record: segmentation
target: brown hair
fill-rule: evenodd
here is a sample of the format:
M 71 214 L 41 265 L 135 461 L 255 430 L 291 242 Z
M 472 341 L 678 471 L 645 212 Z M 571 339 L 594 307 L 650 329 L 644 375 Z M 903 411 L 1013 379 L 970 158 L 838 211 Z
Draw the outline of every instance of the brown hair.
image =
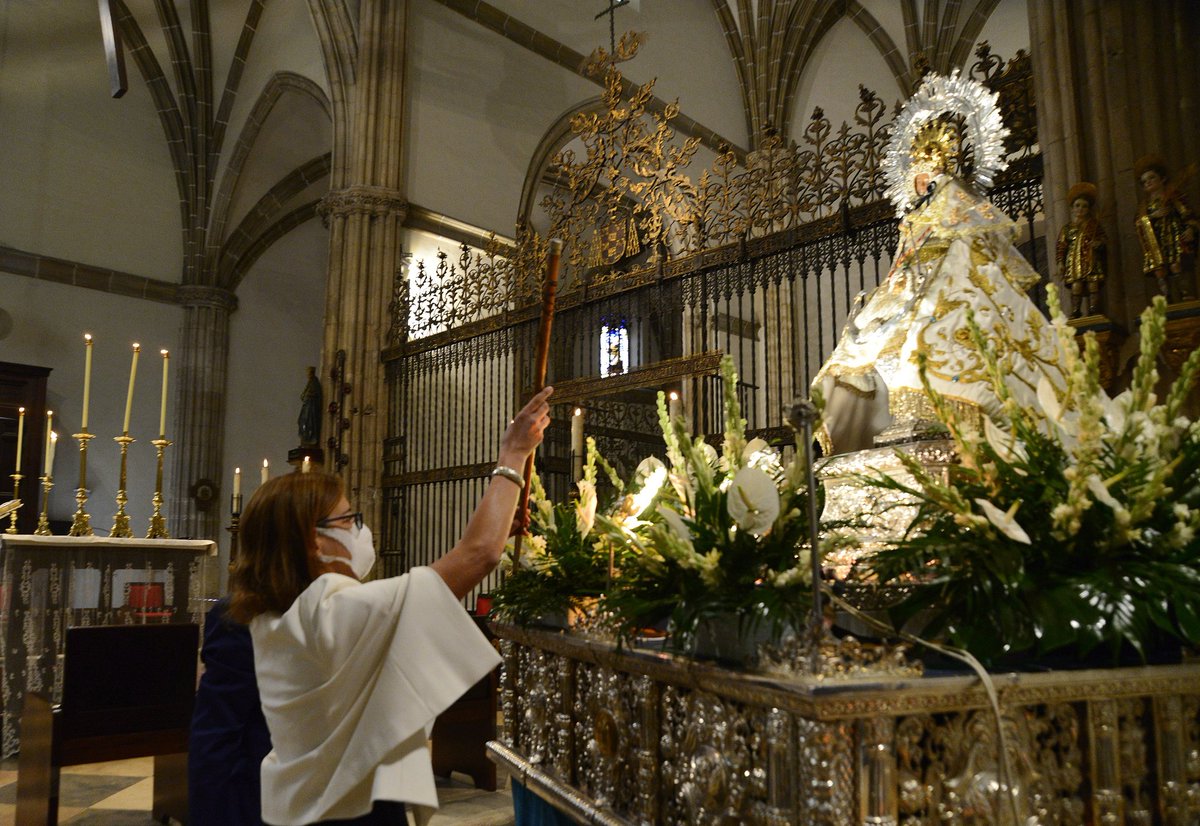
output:
M 342 483 L 338 477 L 323 473 L 312 472 L 286 474 L 272 478 L 255 492 L 241 515 L 238 556 L 231 568 L 230 582 L 231 596 L 229 615 L 237 622 L 248 623 L 257 615 L 270 612 L 283 614 L 314 579 L 310 567 L 310 559 L 316 548 L 316 522 L 329 514 L 343 494 Z

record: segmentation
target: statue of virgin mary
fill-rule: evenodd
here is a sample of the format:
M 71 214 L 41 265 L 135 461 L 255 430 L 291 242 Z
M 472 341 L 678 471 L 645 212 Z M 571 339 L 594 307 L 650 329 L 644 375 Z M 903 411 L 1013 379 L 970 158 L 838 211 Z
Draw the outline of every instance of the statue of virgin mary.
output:
M 899 244 L 887 278 L 867 297 L 860 295 L 834 352 L 813 380 L 813 390 L 825 399 L 824 420 L 818 437 L 827 456 L 920 438 L 940 429 L 919 372 L 922 360 L 930 386 L 969 415 L 998 415 L 1000 408 L 981 357 L 969 343 L 968 310 L 996 349 L 1012 392 L 1021 403 L 1036 404 L 1039 379 L 1045 374 L 1056 387 L 1063 387 L 1058 342 L 1049 323 L 1025 293 L 1040 277 L 1013 244 L 1017 225 L 979 193 L 991 186 L 993 173 L 1002 167 L 1002 143 L 1007 131 L 1001 123 L 994 92 L 956 74 L 949 76 L 929 75 L 898 117 L 884 166 L 890 185 L 888 192 L 901 218 Z M 974 152 L 971 181 L 958 177 L 954 168 L 961 140 L 960 121 Z

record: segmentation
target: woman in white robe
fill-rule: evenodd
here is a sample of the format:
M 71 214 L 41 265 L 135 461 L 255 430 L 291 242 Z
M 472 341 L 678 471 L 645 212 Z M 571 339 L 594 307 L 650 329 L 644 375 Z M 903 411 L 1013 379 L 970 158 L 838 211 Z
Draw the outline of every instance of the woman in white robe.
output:
M 433 564 L 398 577 L 361 582 L 374 563 L 374 548 L 359 514 L 353 513 L 337 477 L 318 473 L 294 473 L 273 478 L 257 490 L 242 515 L 239 554 L 231 574 L 231 616 L 250 625 L 260 697 L 274 747 L 262 764 L 262 820 L 274 826 L 300 826 L 319 823 L 406 824 L 404 802 L 420 807 L 438 806 L 426 739 L 436 717 L 498 664 L 500 659 L 459 603 L 498 564 L 516 510 L 524 461 L 540 442 L 549 418 L 548 387 L 536 395 L 515 418 L 502 439 L 496 473 L 457 545 Z

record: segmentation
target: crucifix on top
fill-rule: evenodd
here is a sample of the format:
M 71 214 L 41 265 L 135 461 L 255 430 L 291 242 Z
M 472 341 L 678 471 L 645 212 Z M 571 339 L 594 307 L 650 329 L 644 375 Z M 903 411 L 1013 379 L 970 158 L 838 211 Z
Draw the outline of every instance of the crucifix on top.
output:
M 633 58 L 644 37 L 643 33 L 630 31 L 623 34 L 618 42 L 615 33 L 615 13 L 617 9 L 630 5 L 633 0 L 610 0 L 608 7 L 596 14 L 594 19 L 598 20 L 606 15 L 609 15 L 610 31 L 610 50 L 606 50 L 601 46 L 596 47 L 585 62 L 584 67 L 587 74 L 595 76 L 602 75 L 606 68 Z

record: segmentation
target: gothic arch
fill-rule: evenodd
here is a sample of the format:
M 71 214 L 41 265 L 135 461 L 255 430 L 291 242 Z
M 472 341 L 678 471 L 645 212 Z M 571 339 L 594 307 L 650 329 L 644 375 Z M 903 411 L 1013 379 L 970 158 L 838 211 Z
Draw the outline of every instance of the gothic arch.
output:
M 296 94 L 308 97 L 320 105 L 327 117 L 331 116 L 330 103 L 323 90 L 312 80 L 292 72 L 278 72 L 272 76 L 264 88 L 242 128 L 237 144 L 232 153 L 221 180 L 214 203 L 210 246 L 206 253 L 206 270 L 213 271 L 218 267 L 218 259 L 223 258 L 226 244 L 225 231 L 230 217 L 229 210 L 246 162 L 261 130 L 277 103 L 286 95 Z M 223 280 L 229 274 L 223 267 L 217 270 Z

